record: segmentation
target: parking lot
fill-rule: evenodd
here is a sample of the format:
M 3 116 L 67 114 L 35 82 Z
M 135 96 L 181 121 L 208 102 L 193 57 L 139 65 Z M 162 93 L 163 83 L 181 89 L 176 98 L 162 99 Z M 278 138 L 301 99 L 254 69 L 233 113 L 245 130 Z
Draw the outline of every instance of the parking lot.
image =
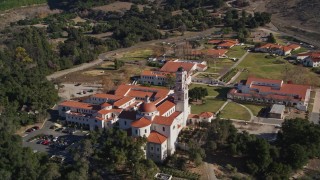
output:
M 64 156 L 67 160 L 71 158 L 70 153 L 69 155 L 68 149 L 72 148 L 72 147 L 77 145 L 77 143 L 81 141 L 88 132 L 84 131 L 75 130 L 72 128 L 66 128 L 68 127 L 54 129 L 50 129 L 50 127 L 52 128 L 54 124 L 53 122 L 49 121 L 47 121 L 41 129 L 30 132 L 26 132 L 24 136 L 23 137 L 23 146 L 25 147 L 29 147 L 35 152 L 44 152 L 48 153 L 49 156 L 56 155 L 60 155 Z
M 59 86 L 61 86 L 59 89 L 59 97 L 63 98 L 64 99 L 69 99 L 73 98 L 82 97 L 86 96 L 91 95 L 98 92 L 101 87 L 101 85 L 99 84 L 93 84 L 75 83 L 63 83 Z

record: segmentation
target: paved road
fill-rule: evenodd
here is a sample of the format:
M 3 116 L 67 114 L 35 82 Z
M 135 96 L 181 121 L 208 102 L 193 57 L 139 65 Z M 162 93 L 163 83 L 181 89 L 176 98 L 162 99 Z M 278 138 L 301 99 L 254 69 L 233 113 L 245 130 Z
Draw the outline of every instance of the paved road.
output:
M 138 49 L 147 48 L 158 43 L 164 42 L 169 43 L 177 43 L 182 42 L 186 40 L 191 40 L 205 37 L 211 35 L 216 28 L 210 28 L 210 29 L 200 32 L 189 32 L 185 35 L 166 39 L 162 39 L 144 42 L 139 43 L 134 46 L 127 48 L 123 48 L 112 51 L 107 52 L 99 55 L 97 60 L 95 60 L 89 63 L 85 63 L 66 70 L 59 71 L 47 76 L 47 80 L 52 80 L 68 74 L 74 72 L 90 68 L 97 65 L 102 64 L 103 60 L 108 59 L 108 57 L 112 56 L 117 53 L 121 53 L 123 52 L 130 51 Z
M 237 67 L 245 58 L 249 53 L 248 51 L 234 64 L 232 64 L 234 65 L 230 67 L 228 71 L 227 71 L 223 74 L 216 79 L 220 79 L 232 69 Z
M 309 121 L 315 123 L 315 124 L 319 124 L 320 116 L 320 89 L 315 89 L 316 94 L 315 95 L 313 107 L 312 112 L 310 112 L 309 117 Z
M 218 113 L 222 111 L 229 102 L 231 102 L 231 100 L 227 100 L 219 109 L 216 113 Z

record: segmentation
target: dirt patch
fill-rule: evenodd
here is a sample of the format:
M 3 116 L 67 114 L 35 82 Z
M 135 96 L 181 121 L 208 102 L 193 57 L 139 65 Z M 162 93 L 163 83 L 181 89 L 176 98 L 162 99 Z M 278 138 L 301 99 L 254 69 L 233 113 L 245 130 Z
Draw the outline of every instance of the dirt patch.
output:
M 127 2 L 121 2 L 117 1 L 117 2 L 112 3 L 108 5 L 100 6 L 92 8 L 92 9 L 97 10 L 106 11 L 104 12 L 112 11 L 116 11 L 121 12 L 126 11 L 130 9 L 133 3 Z M 139 10 L 143 10 L 144 5 L 138 5 Z
M 40 17 L 43 18 L 51 14 L 55 14 L 60 13 L 62 12 L 59 10 L 51 10 L 48 5 L 39 5 L 37 6 L 32 6 L 20 8 L 13 10 L 5 11 L 5 12 L 0 14 L 0 30 L 3 29 L 11 23 L 14 22 L 28 18 Z
M 76 18 L 72 19 L 75 23 L 80 23 L 78 22 L 82 23 L 86 22 L 86 20 L 81 18 L 82 17 L 77 16 Z

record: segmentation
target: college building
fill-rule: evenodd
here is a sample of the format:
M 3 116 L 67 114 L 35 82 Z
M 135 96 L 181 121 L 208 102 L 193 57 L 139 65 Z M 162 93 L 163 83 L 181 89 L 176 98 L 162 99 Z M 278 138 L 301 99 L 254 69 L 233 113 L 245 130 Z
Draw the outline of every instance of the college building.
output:
M 236 100 L 269 104 L 282 104 L 286 106 L 292 106 L 298 109 L 303 111 L 307 111 L 308 103 L 309 103 L 311 87 L 306 85 L 302 85 L 285 83 L 283 80 L 278 80 L 268 79 L 249 77 L 248 79 L 240 82 L 237 87 L 229 91 L 227 96 L 229 99 Z
M 133 137 L 147 137 L 147 144 L 145 148 L 146 157 L 158 162 L 162 162 L 166 157 L 173 154 L 176 148 L 179 132 L 187 125 L 187 121 L 191 110 L 189 103 L 188 86 L 187 81 L 190 75 L 181 66 L 175 73 L 175 86 L 174 90 L 162 88 L 157 88 L 134 85 L 120 85 L 117 89 L 114 94 L 96 94 L 89 97 L 81 102 L 77 101 L 66 101 L 59 104 L 59 115 L 64 118 L 67 123 L 71 123 L 77 126 L 92 130 L 97 129 L 117 127 L 128 132 Z

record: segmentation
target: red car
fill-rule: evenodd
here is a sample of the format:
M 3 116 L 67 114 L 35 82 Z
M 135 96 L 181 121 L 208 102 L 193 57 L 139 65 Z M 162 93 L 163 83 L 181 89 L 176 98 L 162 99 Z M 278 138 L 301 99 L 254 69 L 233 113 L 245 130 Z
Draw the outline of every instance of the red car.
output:
M 49 145 L 50 142 L 48 140 L 44 140 L 41 144 L 44 145 Z

